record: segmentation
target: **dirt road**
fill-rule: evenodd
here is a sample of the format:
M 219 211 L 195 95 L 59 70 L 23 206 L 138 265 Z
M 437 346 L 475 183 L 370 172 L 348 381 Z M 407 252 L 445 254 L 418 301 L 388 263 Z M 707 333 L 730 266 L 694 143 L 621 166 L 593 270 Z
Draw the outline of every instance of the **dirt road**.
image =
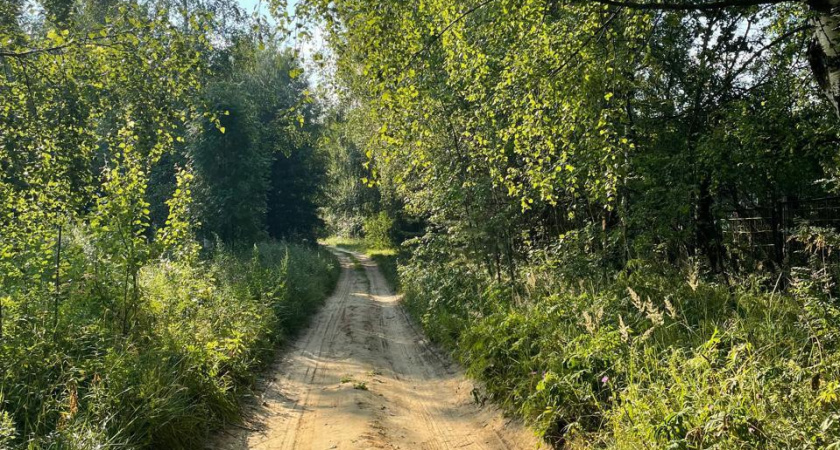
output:
M 342 273 L 336 289 L 304 335 L 280 357 L 260 387 L 261 395 L 250 409 L 244 426 L 226 430 L 211 447 L 229 450 L 256 449 L 488 449 L 534 449 L 538 441 L 518 424 L 506 422 L 496 410 L 478 407 L 472 400 L 472 386 L 455 367 L 433 350 L 406 316 L 376 265 L 367 257 L 356 255 L 361 265 L 355 264 L 349 254 L 338 251 L 342 264 Z

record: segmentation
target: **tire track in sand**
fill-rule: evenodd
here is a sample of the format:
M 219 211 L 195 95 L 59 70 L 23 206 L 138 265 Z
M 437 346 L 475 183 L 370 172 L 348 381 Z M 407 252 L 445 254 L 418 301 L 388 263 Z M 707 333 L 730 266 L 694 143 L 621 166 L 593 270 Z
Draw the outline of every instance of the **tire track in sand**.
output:
M 232 427 L 220 434 L 208 447 L 226 450 L 349 449 L 459 449 L 492 450 L 531 449 L 538 447 L 536 438 L 518 423 L 507 421 L 493 407 L 479 407 L 472 402 L 472 385 L 454 364 L 435 350 L 408 318 L 375 263 L 363 255 L 351 254 L 360 261 L 364 270 L 354 270 L 350 252 L 333 249 L 341 261 L 342 273 L 335 291 L 304 334 L 277 361 L 258 386 L 260 396 L 247 407 L 245 426 Z

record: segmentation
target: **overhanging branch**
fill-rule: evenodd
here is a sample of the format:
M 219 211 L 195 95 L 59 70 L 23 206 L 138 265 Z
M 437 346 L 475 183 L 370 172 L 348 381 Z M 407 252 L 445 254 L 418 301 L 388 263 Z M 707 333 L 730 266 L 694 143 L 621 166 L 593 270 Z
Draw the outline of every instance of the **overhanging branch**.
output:
M 94 37 L 84 37 L 79 40 L 71 39 L 62 44 L 50 47 L 36 48 L 32 48 L 24 50 L 16 51 L 5 50 L 0 47 L 0 57 L 21 58 L 42 53 L 47 53 L 58 52 L 65 49 L 76 46 L 82 46 L 92 44 L 103 46 L 104 44 L 98 42 L 108 38 L 105 36 L 96 36 Z
M 20 58 L 40 53 L 47 53 L 64 49 L 72 46 L 78 43 L 74 41 L 71 41 L 65 44 L 57 46 L 45 48 L 36 48 L 17 52 L 7 51 L 0 50 L 0 57 L 7 57 Z
M 643 10 L 691 11 L 713 11 L 731 8 L 739 8 L 763 5 L 776 4 L 797 1 L 795 0 L 725 0 L 706 2 L 699 1 L 695 2 L 673 3 L 675 2 L 638 2 L 618 0 L 591 0 L 594 2 L 612 6 Z

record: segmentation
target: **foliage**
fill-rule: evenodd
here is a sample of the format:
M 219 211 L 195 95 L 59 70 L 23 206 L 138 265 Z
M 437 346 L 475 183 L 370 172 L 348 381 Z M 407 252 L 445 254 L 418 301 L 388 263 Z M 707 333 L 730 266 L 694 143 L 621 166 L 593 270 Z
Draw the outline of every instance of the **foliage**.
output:
M 270 153 L 258 144 L 259 137 L 254 106 L 236 84 L 221 83 L 207 88 L 207 102 L 212 111 L 224 111 L 218 126 L 210 120 L 202 120 L 190 153 L 192 165 L 195 169 L 198 183 L 197 187 L 198 201 L 202 208 L 199 219 L 207 236 L 216 235 L 228 244 L 238 242 L 249 244 L 266 237 L 265 230 L 270 163 Z
M 389 217 L 385 211 L 380 211 L 379 213 L 364 220 L 363 229 L 366 243 L 375 248 L 389 248 L 393 246 L 393 240 L 391 236 L 393 224 L 394 220 Z
M 238 395 L 252 383 L 254 371 L 271 358 L 273 346 L 303 324 L 336 281 L 338 265 L 329 252 L 309 246 L 255 242 L 265 237 L 268 194 L 277 141 L 283 139 L 285 153 L 295 149 L 298 129 L 274 130 L 270 136 L 262 132 L 255 100 L 217 71 L 216 59 L 233 39 L 228 27 L 216 27 L 222 18 L 207 13 L 228 0 L 188 1 L 179 11 L 168 2 L 98 1 L 43 1 L 43 16 L 17 2 L 0 5 L 0 224 L 0 424 L 0 447 L 53 448 L 196 448 L 210 429 L 238 418 Z M 298 96 L 273 111 L 298 127 L 314 113 L 295 109 L 304 103 L 303 84 L 289 81 L 298 67 L 274 49 L 266 57 L 278 59 L 276 80 Z M 202 254 L 196 236 L 201 229 L 254 249 L 250 252 L 217 245 Z M 242 33 L 238 19 L 235 33 L 256 49 L 258 38 Z
M 336 56 L 339 93 L 359 105 L 345 115 L 364 115 L 366 127 L 354 127 L 353 146 L 365 149 L 371 178 L 396 194 L 395 202 L 434 232 L 448 234 L 454 247 L 489 266 L 492 271 L 512 276 L 518 261 L 555 243 L 559 236 L 586 230 L 594 235 L 602 268 L 620 268 L 631 260 L 654 256 L 676 262 L 699 254 L 713 273 L 740 263 L 724 247 L 723 222 L 732 215 L 775 210 L 784 199 L 821 197 L 831 191 L 817 181 L 830 178 L 836 164 L 829 148 L 838 142 L 836 122 L 828 104 L 821 100 L 798 44 L 808 31 L 803 4 L 748 7 L 709 5 L 693 8 L 624 7 L 622 2 L 484 1 L 459 2 L 429 1 L 420 6 L 376 0 L 327 2 L 314 0 L 300 4 L 301 10 L 324 22 Z M 327 212 L 345 217 L 348 209 L 339 203 Z M 764 263 L 783 264 L 780 252 Z
M 119 299 L 109 298 L 107 288 L 116 282 L 95 271 L 97 255 L 87 255 L 79 265 L 83 275 L 71 285 L 71 292 L 61 305 L 59 328 L 45 337 L 39 303 L 50 301 L 49 297 L 11 298 L 4 343 L 0 349 L 5 413 L 10 414 L 17 431 L 14 442 L 42 449 L 58 445 L 68 448 L 89 448 L 101 445 L 158 448 L 195 448 L 212 428 L 238 419 L 238 395 L 252 383 L 255 371 L 273 358 L 273 346 L 300 327 L 326 296 L 337 279 L 338 264 L 327 251 L 286 244 L 262 244 L 249 253 L 239 255 L 220 249 L 208 262 L 199 264 L 165 260 L 148 264 L 139 270 L 140 295 L 134 315 L 135 326 L 125 335 L 102 308 Z M 67 252 L 82 254 L 90 242 L 83 234 L 73 233 Z
M 836 332 L 832 328 L 838 309 L 819 282 L 820 267 L 801 271 L 791 292 L 762 292 L 760 279 L 734 287 L 705 282 L 696 283 L 675 269 L 651 264 L 625 272 L 605 284 L 589 278 L 558 277 L 552 270 L 537 266 L 522 268 L 521 278 L 528 281 L 512 290 L 464 261 L 442 263 L 417 262 L 401 269 L 407 308 L 421 321 L 432 338 L 450 348 L 466 367 L 469 374 L 482 382 L 485 395 L 528 421 L 542 437 L 560 447 L 577 448 L 828 448 L 840 441 L 840 431 L 835 425 L 838 405 L 834 396 L 838 377 Z
M 198 125 L 190 155 L 198 180 L 203 230 L 207 237 L 218 236 L 226 243 L 249 245 L 266 235 L 277 239 L 295 237 L 313 240 L 322 223 L 317 214 L 325 173 L 325 162 L 315 143 L 321 128 L 314 122 L 317 111 L 301 73 L 299 62 L 291 52 L 271 47 L 260 49 L 256 43 L 241 39 L 230 49 L 223 51 L 232 62 L 232 67 L 221 67 L 216 75 L 222 81 L 215 81 L 205 89 L 209 111 L 224 111 L 217 121 L 203 119 Z
M 344 113 L 339 109 L 329 118 L 319 145 L 328 156 L 326 199 L 322 212 L 330 235 L 351 238 L 363 236 L 363 219 L 372 214 L 380 208 L 381 193 L 378 187 L 368 185 L 372 176 L 364 149 L 365 138 L 373 132 L 363 113 L 356 108 Z
M 571 448 L 823 448 L 836 445 L 834 387 L 838 375 L 833 333 L 836 264 L 827 254 L 837 221 L 832 196 L 837 190 L 837 117 L 814 76 L 820 43 L 805 44 L 816 16 L 809 2 L 645 2 L 510 0 L 449 2 L 327 1 L 302 1 L 300 10 L 323 22 L 336 60 L 337 92 L 365 120 L 351 143 L 365 153 L 370 177 L 398 208 L 388 216 L 412 215 L 424 229 L 402 244 L 412 252 L 399 272 L 406 305 L 433 339 L 452 350 L 493 399 L 526 420 L 550 443 Z M 387 208 L 352 213 L 358 221 Z M 340 218 L 350 210 L 337 201 L 334 213 Z
M 326 165 L 325 157 L 316 143 L 323 130 L 317 119 L 319 111 L 303 73 L 301 62 L 291 51 L 269 50 L 258 55 L 257 67 L 246 84 L 259 110 L 261 125 L 262 144 L 273 154 L 268 194 L 267 231 L 272 238 L 301 238 L 313 241 L 323 225 L 318 213 L 325 187 Z

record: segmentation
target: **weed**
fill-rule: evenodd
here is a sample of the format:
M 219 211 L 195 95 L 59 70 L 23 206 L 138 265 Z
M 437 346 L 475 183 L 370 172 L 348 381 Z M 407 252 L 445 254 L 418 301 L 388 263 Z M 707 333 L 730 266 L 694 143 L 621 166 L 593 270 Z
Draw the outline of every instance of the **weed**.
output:
M 53 299 L 47 294 L 34 292 L 4 301 L 5 326 L 0 354 L 0 447 L 22 448 L 198 448 L 211 429 L 239 418 L 239 397 L 253 384 L 254 374 L 272 358 L 274 345 L 298 330 L 330 292 L 338 276 L 338 264 L 327 250 L 276 243 L 260 244 L 252 252 L 238 253 L 220 249 L 207 260 L 198 262 L 156 261 L 139 269 L 138 296 L 127 320 L 119 313 L 122 299 L 121 276 L 98 265 L 98 255 L 88 252 L 84 235 L 77 233 L 65 244 L 70 274 L 61 304 L 57 330 L 45 336 L 42 325 L 50 308 L 38 306 Z
M 839 270 L 825 266 L 824 258 L 814 258 L 815 268 L 796 271 L 789 292 L 764 292 L 747 282 L 732 287 L 690 277 L 674 268 L 642 263 L 610 279 L 560 274 L 552 267 L 524 266 L 520 269 L 528 285 L 512 290 L 508 280 L 498 280 L 467 261 L 420 260 L 401 269 L 407 310 L 420 322 L 432 339 L 450 349 L 466 368 L 468 375 L 482 382 L 486 396 L 527 421 L 547 441 L 558 447 L 631 449 L 646 448 L 764 448 L 768 449 L 823 448 L 840 441 L 840 358 L 840 335 L 836 332 L 840 312 L 830 289 Z

